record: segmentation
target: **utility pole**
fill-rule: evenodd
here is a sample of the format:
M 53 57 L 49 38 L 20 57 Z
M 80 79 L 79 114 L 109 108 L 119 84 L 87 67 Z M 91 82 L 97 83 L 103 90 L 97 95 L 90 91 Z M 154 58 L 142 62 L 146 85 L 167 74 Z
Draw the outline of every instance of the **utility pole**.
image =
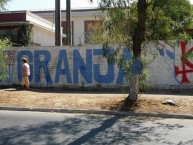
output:
M 66 31 L 67 41 L 67 45 L 72 45 L 71 38 L 71 0 L 66 0 Z
M 57 46 L 61 46 L 61 13 L 60 0 L 55 0 L 55 45 Z

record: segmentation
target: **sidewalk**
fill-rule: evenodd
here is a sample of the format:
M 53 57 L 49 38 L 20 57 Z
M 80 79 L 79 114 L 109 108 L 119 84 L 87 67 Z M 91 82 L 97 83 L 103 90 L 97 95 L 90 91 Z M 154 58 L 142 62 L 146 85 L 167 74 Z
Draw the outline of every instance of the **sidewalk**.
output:
M 127 95 L 120 92 L 98 91 L 70 91 L 58 89 L 52 89 L 32 88 L 29 90 L 18 90 L 14 88 L 7 89 L 0 89 L 0 110 L 32 111 L 51 112 L 70 113 L 78 113 L 101 114 L 113 115 L 134 116 L 159 117 L 172 118 L 176 118 L 193 119 L 193 95 L 192 90 L 186 91 L 162 91 L 150 92 L 147 94 L 141 94 L 137 103 L 125 105 L 125 100 Z M 168 100 L 166 99 L 171 99 L 179 105 L 179 107 L 167 105 L 163 105 L 163 101 Z

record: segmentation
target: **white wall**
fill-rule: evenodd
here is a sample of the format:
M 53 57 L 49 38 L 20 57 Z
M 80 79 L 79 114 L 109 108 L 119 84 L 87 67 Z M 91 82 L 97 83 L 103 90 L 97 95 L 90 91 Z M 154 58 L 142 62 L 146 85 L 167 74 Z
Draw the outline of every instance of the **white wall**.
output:
M 55 44 L 55 33 L 50 31 L 48 31 L 45 29 L 41 28 L 37 26 L 34 26 L 33 29 L 33 42 L 36 43 L 42 44 L 40 45 L 43 46 L 54 46 Z
M 118 65 L 108 65 L 107 60 L 103 58 L 102 53 L 102 44 L 96 44 L 92 45 L 65 47 L 18 47 L 10 49 L 7 53 L 12 54 L 9 60 L 13 62 L 13 65 L 7 65 L 7 71 L 9 75 L 9 78 L 1 82 L 1 84 L 19 84 L 21 77 L 21 58 L 26 56 L 31 66 L 31 86 L 77 86 L 94 87 L 98 86 L 107 87 L 120 87 L 124 83 L 123 76 L 121 73 L 121 69 L 116 66 Z M 173 41 L 167 43 L 160 41 L 160 45 L 155 45 L 151 44 L 148 49 L 154 51 L 157 56 L 148 66 L 149 75 L 149 79 L 147 81 L 148 84 L 152 84 L 156 87 L 175 87 L 186 88 L 193 87 L 193 42 L 186 44 L 181 43 L 177 43 Z M 149 52 L 146 58 L 148 59 L 152 58 L 152 56 Z M 130 59 L 132 54 L 124 52 L 124 54 L 128 54 Z M 184 48 L 185 53 L 181 53 Z

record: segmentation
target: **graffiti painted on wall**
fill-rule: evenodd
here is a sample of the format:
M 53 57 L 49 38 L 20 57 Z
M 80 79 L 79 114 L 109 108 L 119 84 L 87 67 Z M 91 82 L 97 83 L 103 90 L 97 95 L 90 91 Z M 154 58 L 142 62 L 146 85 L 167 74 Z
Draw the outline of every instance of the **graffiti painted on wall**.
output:
M 183 84 L 188 84 L 193 83 L 193 46 L 192 48 L 190 43 L 189 45 L 184 41 L 177 43 L 173 41 L 174 42 L 164 42 L 165 44 L 160 43 L 161 48 L 158 48 L 160 56 L 162 57 L 166 57 L 171 60 L 173 61 L 173 67 L 169 69 L 173 70 L 173 73 L 175 78 L 178 83 Z
M 48 85 L 57 84 L 61 82 L 61 77 L 65 77 L 66 82 L 64 83 L 69 84 L 74 84 L 81 83 L 80 81 L 80 77 L 82 77 L 84 81 L 85 84 L 91 84 L 95 83 L 106 84 L 111 84 L 113 83 L 118 84 L 122 84 L 123 80 L 124 74 L 121 68 L 119 68 L 117 76 L 115 75 L 116 69 L 115 64 L 108 64 L 106 61 L 106 67 L 100 65 L 105 65 L 93 60 L 94 57 L 102 57 L 103 55 L 103 50 L 101 49 L 86 49 L 85 54 L 85 56 L 82 56 L 78 49 L 73 49 L 72 56 L 72 60 L 67 58 L 69 58 L 67 51 L 65 50 L 67 49 L 60 49 L 59 51 L 58 49 L 57 59 L 54 59 L 51 52 L 52 51 L 44 50 L 36 50 L 32 51 L 26 50 L 19 51 L 17 55 L 17 66 L 18 72 L 17 74 L 18 80 L 21 80 L 22 74 L 21 75 L 22 65 L 21 58 L 23 57 L 27 57 L 30 68 L 31 73 L 30 77 L 30 81 L 32 81 L 36 83 L 37 84 L 41 83 L 42 79 L 45 79 L 47 84 Z M 131 53 L 127 50 L 129 49 L 124 49 L 123 52 L 125 59 L 131 59 Z M 41 76 L 44 76 L 44 78 L 41 78 Z M 40 75 L 43 73 L 45 75 Z M 53 66 L 51 65 L 56 64 Z
M 180 58 L 181 66 L 179 66 L 175 65 L 175 75 L 176 77 L 180 75 L 181 75 L 181 78 L 180 83 L 184 84 L 187 83 L 191 83 L 192 80 L 191 79 L 193 72 L 193 61 L 191 60 L 193 53 L 193 47 L 188 46 L 186 42 L 181 42 L 180 45 L 181 54 Z
M 8 58 L 6 63 L 7 67 L 7 71 L 8 77 L 6 80 L 8 82 L 12 82 L 14 70 L 15 56 L 16 55 L 15 51 L 4 51 L 3 54 L 4 56 L 8 56 L 6 57 Z
M 9 77 L 6 82 L 14 82 L 18 83 L 21 79 L 22 75 L 22 65 L 21 58 L 26 57 L 30 66 L 31 70 L 30 80 L 31 84 L 48 85 L 93 85 L 97 84 L 112 85 L 120 85 L 124 83 L 124 73 L 122 69 L 118 67 L 114 64 L 108 64 L 106 59 L 103 56 L 103 50 L 100 48 L 72 48 L 68 49 L 62 48 L 54 48 L 56 47 L 46 48 L 43 47 L 39 48 L 25 49 L 25 48 L 13 51 L 9 51 L 3 52 L 10 57 L 7 63 L 7 70 Z M 159 80 L 163 80 L 160 84 L 165 84 L 165 82 L 176 85 L 177 83 L 182 84 L 193 84 L 193 44 L 187 44 L 184 42 L 179 43 L 173 42 L 160 42 L 158 49 L 160 61 L 162 65 L 161 66 L 159 62 L 154 64 L 152 71 L 154 76 L 150 82 L 160 83 Z M 132 54 L 127 49 L 123 49 L 123 52 L 125 59 L 129 60 L 132 58 Z M 154 50 L 158 46 L 152 45 Z M 168 69 L 164 73 L 161 71 Z M 154 70 L 159 69 L 159 72 Z M 166 77 L 165 81 L 162 79 Z M 170 73 L 169 75 L 165 73 Z M 151 74 L 150 77 L 151 80 Z

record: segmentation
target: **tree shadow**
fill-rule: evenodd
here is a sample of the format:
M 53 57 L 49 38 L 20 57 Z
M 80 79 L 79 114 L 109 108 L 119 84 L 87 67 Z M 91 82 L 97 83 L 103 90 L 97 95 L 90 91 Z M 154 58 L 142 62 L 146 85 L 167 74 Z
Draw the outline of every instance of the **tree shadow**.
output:
M 89 88 L 90 87 L 86 88 L 85 86 L 85 88 L 73 86 L 71 87 L 29 87 L 31 88 L 26 91 L 28 91 L 40 93 L 71 93 L 77 94 L 75 93 L 83 94 L 114 94 L 128 94 L 128 92 L 118 87 L 116 88 L 97 88 L 95 87 Z M 175 95 L 192 96 L 193 94 L 193 89 L 149 89 L 151 90 L 141 92 L 141 94 L 152 94 L 169 95 Z M 15 86 L 11 88 L 13 89 L 9 89 L 9 87 L 4 88 L 6 87 L 0 88 L 1 89 L 6 89 L 6 91 L 14 92 L 15 91 L 22 91 L 27 89 L 22 89 L 18 86 Z
M 109 110 L 113 110 L 126 111 L 126 112 L 130 111 L 131 112 L 135 110 L 135 107 L 137 107 L 137 102 L 138 101 L 134 102 L 129 101 L 128 97 L 124 99 L 125 100 L 119 101 L 119 102 L 112 105 L 109 109 Z
M 38 87 L 40 88 L 35 87 L 31 87 L 28 89 L 24 89 L 26 88 L 22 89 L 21 87 L 13 87 L 15 88 L 10 88 L 9 90 L 8 87 L 5 91 L 13 92 L 16 91 L 28 91 L 40 93 L 65 93 L 78 94 L 76 93 L 83 94 L 111 94 L 124 94 L 124 93 L 117 89 L 116 91 L 116 89 L 112 91 L 112 89 L 88 89 L 90 88 L 86 89 L 76 88 L 77 87 L 73 88 L 66 88 L 60 87 L 56 88 L 52 87 Z
M 151 89 L 148 91 L 142 92 L 142 94 L 157 94 L 164 95 L 162 94 L 167 95 L 177 95 L 192 96 L 193 94 L 193 89 L 187 89 L 184 88 L 180 89 Z
M 172 125 L 160 123 L 153 123 L 153 125 L 146 125 L 146 118 L 140 117 L 142 118 L 138 118 L 130 117 L 129 118 L 114 116 L 102 116 L 86 115 L 82 115 L 77 117 L 66 118 L 60 121 L 52 121 L 43 123 L 36 125 L 32 124 L 24 127 L 20 126 L 7 127 L 3 128 L 1 126 L 0 133 L 0 144 L 5 145 L 22 145 L 33 144 L 56 145 L 69 145 L 90 144 L 94 144 L 92 145 L 98 144 L 102 145 L 109 144 L 128 144 L 132 145 L 143 143 L 157 142 L 162 143 L 167 142 L 168 145 L 173 144 L 173 142 L 165 140 L 165 136 L 168 134 L 167 129 L 175 131 L 184 127 L 177 124 Z M 167 131 L 161 132 L 157 131 L 159 129 Z

